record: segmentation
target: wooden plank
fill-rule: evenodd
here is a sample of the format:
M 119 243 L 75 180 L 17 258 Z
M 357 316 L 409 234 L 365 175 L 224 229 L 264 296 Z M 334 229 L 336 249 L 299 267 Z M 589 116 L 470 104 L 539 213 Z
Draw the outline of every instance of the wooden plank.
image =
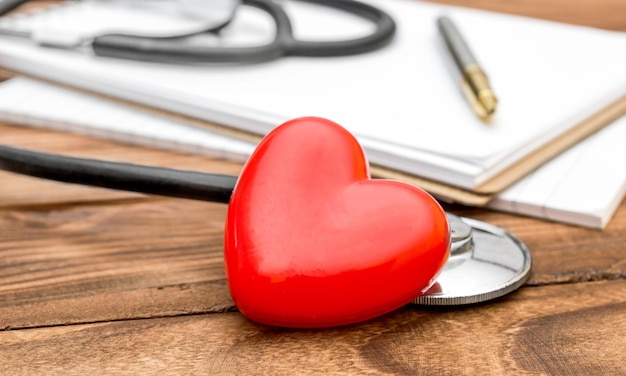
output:
M 402 375 L 461 374 L 559 374 L 614 375 L 626 373 L 626 338 L 626 280 L 615 281 L 528 288 L 515 295 L 496 303 L 457 309 L 406 308 L 362 324 L 327 330 L 288 330 L 253 324 L 237 313 L 200 315 L 169 318 L 137 320 L 0 332 L 1 374 L 64 374 L 70 370 L 75 373 L 172 374 L 394 374 Z
M 626 2 L 619 0 L 604 0 L 582 1 L 560 0 L 521 0 L 511 1 L 489 0 L 427 0 L 436 3 L 461 6 L 531 17 L 561 22 L 607 29 L 611 30 L 626 31 L 626 20 L 624 16 L 626 12 Z
M 0 172 L 0 323 L 0 328 L 22 328 L 136 318 L 168 316 L 189 313 L 221 312 L 234 309 L 228 294 L 223 267 L 222 242 L 226 205 L 201 203 L 185 200 L 167 199 L 52 182 Z M 456 206 L 448 207 L 451 211 L 499 225 L 514 233 L 528 245 L 534 257 L 534 271 L 529 284 L 533 285 L 624 278 L 626 271 L 626 254 L 622 251 L 626 240 L 626 201 L 605 231 L 592 230 L 482 210 Z M 11 127 L 2 127 L 7 136 L 2 142 L 65 154 L 123 160 L 182 168 L 236 173 L 241 165 L 203 158 L 132 147 L 77 136 Z
M 41 206 L 15 211 L 0 211 L 0 329 L 99 321 L 126 318 L 163 316 L 185 313 L 212 312 L 233 309 L 226 285 L 222 252 L 222 240 L 226 206 L 221 204 L 201 203 L 185 200 L 125 201 L 115 203 L 106 202 L 102 205 L 54 206 Z
M 171 199 L 127 199 L 68 205 L 40 205 L 0 211 L 0 328 L 21 328 L 146 317 L 156 317 L 192 313 L 220 312 L 234 309 L 228 294 L 223 266 L 222 243 L 226 205 Z M 601 232 L 519 218 L 505 214 L 477 212 L 476 217 L 504 225 L 527 241 L 534 257 L 535 267 L 529 284 L 533 285 L 622 278 L 626 272 L 626 255 L 623 251 L 626 237 L 626 208 L 624 204 L 617 222 L 620 226 Z M 563 234 L 559 242 L 548 242 L 555 232 Z

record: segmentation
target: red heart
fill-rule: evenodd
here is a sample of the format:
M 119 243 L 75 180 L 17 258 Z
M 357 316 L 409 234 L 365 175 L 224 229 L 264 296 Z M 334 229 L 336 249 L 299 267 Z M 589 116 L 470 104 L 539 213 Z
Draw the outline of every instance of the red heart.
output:
M 372 318 L 405 305 L 430 286 L 447 259 L 450 239 L 448 224 L 443 210 L 431 196 L 420 189 L 402 182 L 387 180 L 371 180 L 365 155 L 357 140 L 345 129 L 328 120 L 309 117 L 292 120 L 276 128 L 263 139 L 244 167 L 231 197 L 225 233 L 225 258 L 231 296 L 242 314 L 256 322 L 287 327 L 324 327 L 348 324 Z

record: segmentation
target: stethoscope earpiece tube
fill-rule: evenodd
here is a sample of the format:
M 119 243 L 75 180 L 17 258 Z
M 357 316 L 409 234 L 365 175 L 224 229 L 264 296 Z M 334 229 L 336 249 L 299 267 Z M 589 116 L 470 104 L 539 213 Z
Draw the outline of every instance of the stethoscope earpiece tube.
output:
M 262 9 L 270 15 L 277 26 L 276 35 L 272 43 L 260 46 L 233 48 L 209 46 L 203 46 L 199 44 L 189 45 L 183 42 L 186 37 L 166 38 L 152 38 L 129 35 L 104 35 L 94 38 L 92 45 L 94 53 L 99 56 L 146 61 L 156 61 L 168 63 L 199 63 L 203 62 L 222 63 L 258 62 L 276 59 L 285 55 L 285 41 L 292 38 L 292 28 L 288 16 L 279 5 L 270 0 L 242 0 L 244 4 Z
M 191 47 L 182 42 L 180 38 L 152 38 L 124 35 L 105 35 L 94 38 L 92 45 L 94 53 L 99 56 L 140 61 L 170 63 L 242 63 L 252 61 L 258 62 L 276 59 L 284 55 L 283 51 L 275 44 L 258 47 L 234 48 L 210 47 L 195 46 Z
M 186 39 L 192 35 L 173 37 L 149 37 L 121 34 L 102 35 L 94 37 L 90 44 L 94 53 L 99 56 L 154 62 L 173 63 L 237 63 L 269 61 L 284 56 L 327 57 L 352 55 L 370 52 L 383 47 L 391 41 L 396 31 L 396 25 L 392 17 L 376 7 L 354 0 L 298 0 L 298 1 L 320 5 L 346 12 L 374 23 L 376 28 L 372 33 L 355 39 L 331 41 L 305 41 L 296 39 L 293 34 L 293 29 L 289 17 L 281 5 L 273 0 L 242 0 L 241 4 L 261 9 L 271 16 L 276 26 L 276 33 L 271 42 L 263 45 L 247 47 L 224 47 L 208 46 L 197 43 L 186 43 Z M 0 16 L 28 1 L 26 0 L 0 0 Z M 229 23 L 230 20 L 214 29 L 205 32 L 216 32 Z
M 63 156 L 21 149 L 0 145 L 0 169 L 31 176 L 57 181 L 165 196 L 223 203 L 228 203 L 237 180 L 236 176 L 195 172 L 163 168 Z
M 187 37 L 169 38 L 151 38 L 128 35 L 105 35 L 94 38 L 92 45 L 95 55 L 117 58 L 175 63 L 235 63 L 268 61 L 284 56 L 292 55 L 312 57 L 326 57 L 351 55 L 369 52 L 382 47 L 389 43 L 395 33 L 396 27 L 394 20 L 385 12 L 367 4 L 352 0 L 298 0 L 298 1 L 321 5 L 348 12 L 375 23 L 376 29 L 370 34 L 356 39 L 333 41 L 302 41 L 294 38 L 291 23 L 288 16 L 280 5 L 272 0 L 243 0 L 242 4 L 258 8 L 268 13 L 273 19 L 276 25 L 276 34 L 272 42 L 264 45 L 249 47 L 225 47 L 203 46 L 199 44 L 188 45 L 183 40 Z
M 287 54 L 299 56 L 318 57 L 347 56 L 369 52 L 385 46 L 390 42 L 396 30 L 396 25 L 394 20 L 387 14 L 381 10 L 367 4 L 350 0 L 298 0 L 329 7 L 345 11 L 373 22 L 376 26 L 376 30 L 372 33 L 368 35 L 357 39 L 322 42 L 296 40 L 291 37 L 292 43 L 289 45 Z
M 28 0 L 0 0 L 0 15 L 3 15 L 13 10 L 19 6 L 27 1 Z

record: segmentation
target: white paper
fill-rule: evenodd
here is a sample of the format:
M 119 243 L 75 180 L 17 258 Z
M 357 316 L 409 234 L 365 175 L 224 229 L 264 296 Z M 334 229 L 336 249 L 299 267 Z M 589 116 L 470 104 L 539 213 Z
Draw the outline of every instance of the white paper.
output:
M 525 215 L 595 228 L 604 228 L 623 199 L 626 192 L 626 146 L 626 117 L 622 117 L 582 142 L 576 145 L 528 176 L 518 182 L 502 193 L 487 206 L 492 208 Z
M 145 146 L 244 162 L 254 149 L 254 144 L 238 140 L 112 103 L 104 100 L 23 78 L 15 78 L 0 84 L 0 120 L 24 125 L 77 133 Z M 489 206 L 494 209 L 593 228 L 604 228 L 626 193 L 626 168 L 623 164 L 626 159 L 626 117 L 622 117 L 596 134 L 567 151 L 499 195 Z
M 25 78 L 14 78 L 0 84 L 0 120 L 11 123 L 79 134 L 113 140 L 131 144 L 242 162 L 247 160 L 255 146 L 251 143 L 225 136 L 205 129 L 133 109 L 128 107 L 76 92 Z

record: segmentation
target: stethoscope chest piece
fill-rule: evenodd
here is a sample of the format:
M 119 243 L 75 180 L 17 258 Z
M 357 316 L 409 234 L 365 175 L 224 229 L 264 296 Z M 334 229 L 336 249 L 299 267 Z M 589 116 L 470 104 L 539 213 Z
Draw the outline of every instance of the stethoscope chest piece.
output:
M 446 265 L 438 277 L 434 286 L 427 292 L 413 301 L 414 304 L 424 305 L 451 306 L 463 305 L 483 302 L 501 297 L 514 291 L 523 285 L 530 276 L 532 262 L 529 250 L 521 241 L 506 231 L 496 226 L 480 221 L 467 218 L 463 218 L 447 213 L 451 229 L 452 244 L 450 257 Z

